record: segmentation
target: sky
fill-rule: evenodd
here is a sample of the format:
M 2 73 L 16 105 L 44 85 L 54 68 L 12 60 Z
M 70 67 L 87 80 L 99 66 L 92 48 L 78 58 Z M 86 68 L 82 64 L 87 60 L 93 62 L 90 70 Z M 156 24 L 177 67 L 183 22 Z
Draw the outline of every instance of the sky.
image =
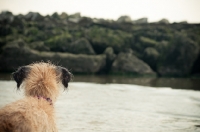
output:
M 126 15 L 130 16 L 132 20 L 136 20 L 140 18 L 147 17 L 149 22 L 155 22 L 160 20 L 164 18 L 169 20 L 171 22 L 177 22 L 186 21 L 190 23 L 200 23 L 200 0 L 0 0 L 0 12 L 6 10 L 10 11 L 14 14 L 26 14 L 31 11 L 34 12 L 38 12 L 43 15 L 52 14 L 55 12 L 59 13 L 66 12 L 67 14 L 71 14 L 75 13 L 80 12 L 82 16 L 86 16 L 94 18 L 100 18 L 117 20 L 121 16 Z

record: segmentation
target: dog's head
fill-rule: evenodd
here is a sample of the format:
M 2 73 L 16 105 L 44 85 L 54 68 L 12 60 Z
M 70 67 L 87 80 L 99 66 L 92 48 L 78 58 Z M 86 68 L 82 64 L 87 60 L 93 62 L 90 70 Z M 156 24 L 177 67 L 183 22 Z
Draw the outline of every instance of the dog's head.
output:
M 23 82 L 24 82 L 24 86 L 26 94 L 26 95 L 30 95 L 37 96 L 40 94 L 46 94 L 46 96 L 49 96 L 49 94 L 57 93 L 60 82 L 64 85 L 65 88 L 69 87 L 68 86 L 69 81 L 71 80 L 72 74 L 65 68 L 60 66 L 56 66 L 50 63 L 38 62 L 40 63 L 35 63 L 25 66 L 20 67 L 17 71 L 13 73 L 13 77 L 17 84 L 17 86 L 18 90 Z

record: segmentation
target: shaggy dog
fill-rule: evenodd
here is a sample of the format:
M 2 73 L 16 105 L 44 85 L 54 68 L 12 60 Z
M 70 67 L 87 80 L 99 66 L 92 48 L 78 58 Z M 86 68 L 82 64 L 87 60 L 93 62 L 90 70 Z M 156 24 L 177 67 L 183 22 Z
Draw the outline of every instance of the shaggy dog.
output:
M 56 66 L 50 63 L 38 62 L 40 63 L 34 63 L 26 66 L 20 67 L 17 71 L 13 73 L 13 77 L 17 84 L 17 88 L 24 88 L 25 94 L 25 98 L 12 103 L 0 109 L 0 132 L 56 132 L 58 131 L 56 127 L 54 116 L 54 104 L 59 94 L 59 89 L 63 84 L 66 89 L 68 86 L 68 82 L 70 81 L 72 74 L 65 68 L 58 66 Z

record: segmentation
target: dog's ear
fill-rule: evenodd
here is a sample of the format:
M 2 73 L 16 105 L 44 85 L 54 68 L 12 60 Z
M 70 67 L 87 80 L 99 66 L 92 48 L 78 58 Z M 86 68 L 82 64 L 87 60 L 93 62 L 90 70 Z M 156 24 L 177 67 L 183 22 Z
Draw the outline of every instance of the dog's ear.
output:
M 14 79 L 17 83 L 17 88 L 18 90 L 20 86 L 24 79 L 26 78 L 30 68 L 26 66 L 23 66 L 19 68 L 18 69 L 16 72 L 12 73 Z
M 72 77 L 72 75 L 67 69 L 63 67 L 57 66 L 57 70 L 56 68 L 58 74 L 60 75 L 60 80 L 61 78 L 62 83 L 65 87 L 66 89 L 68 86 L 68 84 Z

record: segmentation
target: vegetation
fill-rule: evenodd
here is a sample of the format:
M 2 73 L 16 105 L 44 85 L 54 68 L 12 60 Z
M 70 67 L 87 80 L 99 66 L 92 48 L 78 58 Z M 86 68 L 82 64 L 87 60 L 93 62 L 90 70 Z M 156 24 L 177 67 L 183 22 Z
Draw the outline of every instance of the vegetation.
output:
M 107 64 L 98 64 L 99 69 L 94 73 L 109 73 L 112 71 L 125 73 L 128 71 L 132 71 L 130 67 L 134 67 L 136 60 L 142 61 L 140 68 L 147 65 L 159 76 L 188 76 L 194 74 L 200 74 L 200 70 L 199 66 L 200 60 L 200 24 L 176 23 L 167 23 L 167 20 L 156 23 L 148 23 L 146 19 L 140 23 L 140 21 L 135 22 L 123 17 L 118 21 L 99 19 L 94 19 L 86 17 L 82 17 L 79 13 L 69 15 L 65 13 L 60 14 L 56 13 L 51 15 L 43 16 L 38 13 L 31 12 L 26 15 L 13 15 L 10 11 L 0 13 L 0 71 L 9 70 L 13 70 L 2 66 L 6 61 L 7 65 L 12 65 L 11 60 L 8 61 L 9 56 L 12 51 L 11 49 L 18 48 L 16 51 L 20 50 L 19 52 L 15 52 L 15 55 L 12 54 L 14 59 L 23 56 L 23 52 L 27 54 L 26 58 L 29 59 L 34 58 L 32 61 L 38 60 L 32 56 L 37 53 L 37 55 L 42 54 L 48 55 L 51 51 L 55 53 L 60 52 L 67 54 L 71 54 L 75 55 L 84 54 L 85 58 L 104 54 L 108 58 L 102 57 L 106 60 L 100 62 Z M 129 58 L 129 60 L 133 62 L 123 61 L 124 69 L 117 70 L 121 62 L 116 60 L 120 58 Z M 26 48 L 19 49 L 20 43 L 24 44 Z M 86 63 L 81 61 L 82 64 L 86 67 Z M 23 62 L 24 58 L 20 58 L 20 62 Z M 129 69 L 126 69 L 125 65 L 129 66 Z M 105 50 L 108 48 L 112 53 Z M 37 58 L 44 59 L 41 56 Z M 72 66 L 76 67 L 76 63 Z M 93 62 L 94 66 L 97 63 Z M 48 53 L 42 53 L 44 52 L 50 52 Z

